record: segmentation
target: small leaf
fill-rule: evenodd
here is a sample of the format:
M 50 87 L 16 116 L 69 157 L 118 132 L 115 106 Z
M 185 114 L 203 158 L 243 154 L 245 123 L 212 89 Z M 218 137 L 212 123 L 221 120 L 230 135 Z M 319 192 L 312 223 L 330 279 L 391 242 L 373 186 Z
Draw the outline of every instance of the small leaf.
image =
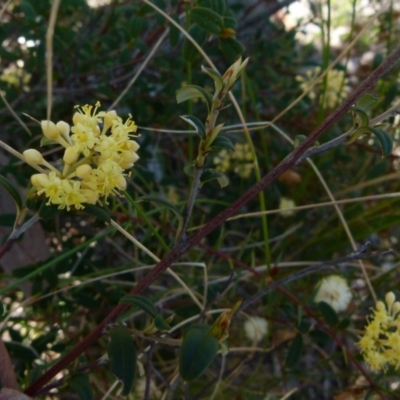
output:
M 380 99 L 371 95 L 372 94 L 365 93 L 367 94 L 363 94 L 357 101 L 356 104 L 356 108 L 358 108 L 364 111 L 365 112 L 367 112 L 374 107 L 380 102 Z
M 303 351 L 303 339 L 301 334 L 297 334 L 295 338 L 293 339 L 289 348 L 285 363 L 286 368 L 293 368 L 299 361 L 302 355 Z
M 178 90 L 177 89 L 176 95 L 177 103 L 179 103 L 196 98 L 202 98 L 206 103 L 208 110 L 209 111 L 210 111 L 212 102 L 212 96 L 205 90 L 202 87 L 194 85 L 188 85 Z
M 196 117 L 191 115 L 185 115 L 179 117 L 192 126 L 196 129 L 196 131 L 203 140 L 205 139 L 206 133 L 204 124 Z
M 183 44 L 182 53 L 183 57 L 186 62 L 191 63 L 198 57 L 199 53 L 196 47 L 186 37 Z M 206 31 L 196 24 L 193 24 L 190 28 L 188 32 L 191 37 L 197 42 L 200 47 L 202 47 L 206 41 L 207 33 Z
M 371 128 L 370 126 L 369 130 L 370 129 L 371 133 L 373 133 L 379 141 L 381 145 L 383 158 L 384 157 L 386 157 L 390 155 L 393 149 L 393 143 L 392 139 L 388 133 L 381 129 L 377 128 Z
M 219 47 L 222 52 L 227 60 L 232 62 L 233 61 L 239 57 L 244 51 L 244 46 L 234 37 L 230 37 L 226 38 L 221 38 L 219 41 Z
M 356 127 L 367 127 L 369 123 L 369 118 L 365 111 L 359 108 L 355 107 L 351 107 L 350 110 L 353 114 L 354 123 Z
M 93 396 L 92 387 L 91 383 L 90 383 L 88 375 L 83 373 L 82 373 L 75 375 L 68 381 L 68 385 L 72 388 L 79 397 L 82 400 L 92 400 Z
M 212 8 L 217 14 L 222 15 L 223 15 L 226 9 L 226 4 L 225 0 L 212 0 Z
M 111 221 L 110 211 L 108 207 L 103 205 L 103 206 L 96 205 L 90 204 L 86 204 L 83 206 L 85 206 L 83 210 L 82 211 L 87 214 L 94 216 L 99 219 L 108 223 L 112 222 Z
M 216 179 L 222 188 L 229 184 L 229 179 L 221 172 L 214 169 L 205 169 L 202 174 L 201 179 L 201 183 L 203 184 L 206 182 L 211 181 Z
M 0 185 L 10 196 L 14 201 L 16 205 L 18 212 L 18 213 L 22 210 L 23 206 L 22 200 L 20 195 L 18 191 L 11 183 L 7 178 L 2 175 L 0 175 Z
M 154 324 L 157 329 L 162 330 L 167 330 L 171 329 L 170 325 L 165 321 L 161 314 L 157 314 L 154 319 Z
M 332 339 L 330 335 L 324 331 L 316 329 L 315 329 L 310 332 L 309 333 L 310 336 L 312 340 L 316 342 L 318 345 L 323 346 L 327 345 L 331 343 L 332 343 Z
M 318 303 L 318 308 L 325 321 L 331 326 L 335 326 L 339 323 L 339 319 L 337 314 L 335 310 L 327 303 L 322 301 Z
M 228 138 L 224 136 L 220 136 L 219 134 L 214 140 L 211 145 L 211 148 L 224 148 L 233 151 L 235 151 L 235 148 L 231 140 Z
M 195 379 L 203 373 L 215 358 L 220 346 L 218 340 L 214 337 L 209 335 L 210 326 L 206 325 L 198 324 L 192 326 L 185 332 L 182 343 L 179 356 L 179 368 L 181 377 L 186 381 L 191 381 Z
M 143 296 L 139 295 L 127 295 L 122 297 L 119 301 L 119 303 L 125 303 L 130 304 L 136 306 L 140 308 L 154 318 L 158 315 L 158 312 L 156 308 L 153 303 L 147 298 Z
M 214 69 L 207 68 L 203 66 L 201 68 L 202 72 L 203 72 L 209 75 L 214 81 L 214 82 L 217 94 L 218 93 L 222 90 L 223 86 L 223 81 L 221 76 L 218 72 L 213 70 Z
M 107 351 L 110 363 L 111 372 L 124 384 L 120 395 L 127 396 L 131 391 L 134 383 L 136 363 L 136 350 L 134 341 L 131 335 L 127 331 L 126 329 L 120 328 L 115 328 L 108 331 L 111 340 L 107 347 Z
M 189 176 L 194 176 L 195 170 L 196 160 L 194 160 L 189 162 L 184 165 L 184 172 Z
M 134 15 L 129 21 L 128 23 L 129 27 L 129 34 L 130 38 L 135 39 L 138 37 L 142 30 L 143 26 L 143 21 L 144 21 L 143 17 L 140 17 L 136 15 Z
M 337 326 L 338 329 L 344 330 L 350 326 L 351 322 L 350 318 L 346 317 L 341 321 L 340 322 Z
M 58 208 L 58 206 L 53 204 L 47 205 L 47 200 L 43 200 L 38 213 L 40 218 L 45 221 L 50 220 L 54 218 L 58 215 L 60 211 Z
M 230 29 L 236 31 L 237 27 L 237 21 L 234 14 L 231 10 L 228 10 L 223 17 L 224 23 L 224 29 Z
M 191 9 L 189 15 L 191 20 L 202 28 L 206 31 L 212 34 L 219 35 L 221 32 L 224 25 L 222 17 L 217 13 L 209 8 L 201 7 L 195 7 Z

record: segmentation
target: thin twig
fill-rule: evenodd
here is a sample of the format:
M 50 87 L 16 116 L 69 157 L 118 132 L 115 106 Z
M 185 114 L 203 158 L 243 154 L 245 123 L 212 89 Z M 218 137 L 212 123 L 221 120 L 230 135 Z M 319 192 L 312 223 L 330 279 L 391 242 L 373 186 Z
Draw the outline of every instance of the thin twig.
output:
M 377 251 L 368 253 L 364 252 L 370 247 L 370 243 L 368 242 L 356 251 L 347 256 L 328 261 L 322 262 L 318 264 L 293 273 L 289 276 L 273 283 L 262 290 L 242 303 L 240 307 L 238 308 L 237 313 L 245 309 L 255 302 L 263 297 L 270 292 L 278 287 L 281 287 L 311 274 L 331 268 L 339 264 L 357 260 L 367 259 L 373 257 L 391 253 L 393 250 Z

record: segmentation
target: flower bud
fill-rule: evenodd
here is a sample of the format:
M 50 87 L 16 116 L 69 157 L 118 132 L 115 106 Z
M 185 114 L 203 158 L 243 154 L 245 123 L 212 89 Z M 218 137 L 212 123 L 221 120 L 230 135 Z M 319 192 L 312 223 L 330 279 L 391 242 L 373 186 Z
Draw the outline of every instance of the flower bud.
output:
M 90 189 L 81 189 L 81 192 L 86 199 L 86 202 L 90 204 L 95 204 L 98 200 L 99 197 L 98 192 Z
M 35 174 L 31 176 L 31 184 L 36 187 L 39 188 L 41 188 L 46 187 L 49 181 L 48 176 L 45 174 Z
M 127 186 L 127 184 L 126 180 L 124 176 L 120 175 L 118 179 L 118 182 L 117 187 L 122 190 L 125 190 Z
M 88 177 L 91 173 L 92 171 L 92 167 L 88 164 L 84 164 L 75 169 L 76 176 L 82 179 L 84 179 Z
M 397 314 L 400 310 L 400 302 L 397 301 L 393 304 L 392 308 L 393 314 Z
M 69 124 L 63 121 L 59 121 L 56 125 L 57 128 L 59 132 L 62 136 L 66 138 L 69 137 L 70 129 L 70 128 Z
M 78 160 L 79 154 L 74 147 L 67 147 L 64 153 L 63 160 L 67 165 L 71 165 L 75 163 Z
M 115 110 L 111 110 L 104 115 L 104 131 L 108 130 L 112 125 L 114 120 L 118 120 L 118 116 Z
M 43 133 L 47 138 L 51 140 L 55 140 L 55 141 L 60 137 L 60 133 L 55 124 L 51 121 L 46 120 L 42 120 L 41 122 L 41 126 Z
M 390 307 L 391 307 L 391 306 L 395 301 L 395 296 L 393 292 L 388 292 L 385 297 L 386 304 Z
M 386 309 L 386 308 L 383 302 L 381 301 L 377 301 L 376 305 L 376 309 L 379 311 L 385 311 Z
M 26 162 L 31 165 L 35 165 L 42 164 L 44 160 L 43 157 L 40 152 L 34 149 L 29 149 L 25 151 L 24 150 L 23 154 L 25 161 Z
M 140 147 L 140 146 L 136 141 L 130 140 L 128 142 L 129 151 L 130 150 L 134 152 L 136 152 Z

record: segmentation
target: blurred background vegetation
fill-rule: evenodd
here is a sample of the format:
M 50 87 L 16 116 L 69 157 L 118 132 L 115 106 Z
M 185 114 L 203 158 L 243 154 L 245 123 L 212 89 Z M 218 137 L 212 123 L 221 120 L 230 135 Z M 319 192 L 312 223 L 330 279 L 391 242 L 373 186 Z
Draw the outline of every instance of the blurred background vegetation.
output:
M 112 217 L 161 259 L 167 251 L 154 233 L 158 232 L 169 248 L 173 247 L 178 220 L 170 204 L 182 210 L 188 196 L 189 180 L 182 167 L 196 155 L 197 136 L 183 132 L 189 128 L 178 116 L 191 113 L 203 121 L 207 112 L 203 102 L 176 104 L 175 94 L 179 88 L 192 83 L 212 90 L 212 80 L 199 69 L 205 62 L 198 56 L 183 57 L 184 36 L 152 8 L 140 1 L 61 1 L 54 34 L 52 120 L 71 122 L 74 106 L 100 102 L 104 110 L 112 105 L 124 119 L 130 114 L 139 126 L 140 157 L 129 180 L 128 193 L 138 202 L 135 208 L 122 197 L 111 201 Z M 293 139 L 298 135 L 308 135 L 394 48 L 400 33 L 400 8 L 397 2 L 320 0 L 316 1 L 232 1 L 227 1 L 226 15 L 235 30 L 228 40 L 208 33 L 202 47 L 222 73 L 241 54 L 250 58 L 246 71 L 233 90 L 248 123 L 264 123 L 272 120 L 296 100 L 306 87 L 341 54 L 340 61 L 318 85 L 274 122 L 276 127 Z M 51 266 L 21 287 L 9 290 L 3 298 L 7 319 L 2 332 L 16 369 L 21 387 L 25 388 L 94 327 L 145 272 L 139 266 L 151 265 L 154 261 L 116 232 L 60 261 L 59 257 L 104 230 L 104 223 L 83 213 L 63 213 L 53 220 L 42 222 L 40 232 L 20 249 L 17 269 L 13 260 L 3 264 L 2 287 L 49 261 Z M 279 399 L 283 398 L 304 399 L 362 399 L 369 387 L 355 367 L 345 362 L 341 348 L 299 307 L 280 293 L 273 293 L 245 312 L 269 321 L 268 333 L 259 343 L 252 343 L 242 327 L 247 317 L 242 313 L 232 322 L 224 372 L 219 376 L 222 360 L 219 356 L 203 376 L 186 387 L 172 383 L 177 353 L 166 346 L 156 346 L 142 358 L 153 385 L 148 398 L 210 399 L 218 380 L 217 399 Z M 317 207 L 318 203 L 329 201 L 327 191 L 307 161 L 284 174 L 265 191 L 267 210 L 276 210 L 268 216 L 269 237 L 265 237 L 260 216 L 230 220 L 185 255 L 174 269 L 194 292 L 202 295 L 207 281 L 206 321 L 213 323 L 212 309 L 229 308 L 239 299 L 255 294 L 266 282 L 237 265 L 237 260 L 267 275 L 265 243 L 269 241 L 273 279 L 279 279 L 317 261 L 335 258 L 353 251 L 350 239 L 334 206 Z M 398 246 L 400 211 L 399 189 L 399 117 L 392 117 L 388 129 L 395 143 L 392 155 L 383 159 L 378 142 L 367 136 L 349 146 L 340 146 L 312 158 L 336 201 L 383 194 L 380 200 L 368 198 L 339 206 L 356 245 L 370 241 L 374 250 L 395 249 L 393 254 L 364 263 L 378 297 L 398 289 Z M 50 0 L 1 1 L 0 50 L 1 140 L 19 151 L 40 146 L 41 127 L 26 115 L 38 120 L 47 119 L 45 52 Z M 202 187 L 195 208 L 190 229 L 206 223 L 257 181 L 243 131 L 228 129 L 224 133 L 236 144 L 236 154 L 213 152 L 208 163 L 226 172 L 231 183 L 222 189 L 214 180 Z M 106 340 L 101 340 L 70 368 L 70 374 L 46 396 L 57 398 L 101 398 L 115 380 L 109 371 L 96 361 L 105 353 Z M 356 343 L 373 302 L 358 262 L 338 269 L 352 287 L 353 299 L 347 311 L 339 317 L 347 322 L 334 329 L 351 353 L 358 353 Z M 174 279 L 167 275 L 160 278 L 147 293 L 168 315 L 175 314 L 174 325 L 198 314 L 199 310 Z M 272 126 L 250 131 L 262 177 L 294 148 Z M 377 116 L 399 100 L 398 65 L 370 92 L 381 100 L 372 115 Z M 27 190 L 33 170 L 5 152 L 1 157 L 1 174 L 14 180 L 22 192 Z M 286 288 L 304 305 L 311 307 L 318 314 L 312 296 L 316 283 L 326 272 L 296 281 Z M 185 17 L 194 4 L 176 0 L 152 1 L 187 29 L 192 25 Z M 393 394 L 399 383 L 396 373 L 390 370 L 384 375 L 373 375 L 378 385 Z M 342 134 L 352 126 L 349 115 L 322 136 L 321 143 Z M 292 340 L 300 332 L 303 342 L 290 369 L 285 365 Z M 219 114 L 226 127 L 240 123 L 232 106 Z M 127 325 L 141 329 L 146 323 L 146 316 L 137 312 L 126 318 Z M 0 218 L 4 233 L 12 224 L 14 211 L 6 207 Z M 253 199 L 240 213 L 260 212 L 260 203 Z M 61 153 L 43 147 L 47 160 L 56 162 Z M 134 399 L 143 399 L 143 378 L 139 378 Z M 283 211 L 283 207 L 311 205 L 308 209 Z M 146 60 L 147 64 L 131 86 L 131 81 Z M 226 287 L 225 282 L 235 270 L 236 278 Z M 146 341 L 137 339 L 141 352 L 146 348 Z M 114 107 L 114 101 L 130 87 Z M 82 390 L 90 386 L 92 395 Z

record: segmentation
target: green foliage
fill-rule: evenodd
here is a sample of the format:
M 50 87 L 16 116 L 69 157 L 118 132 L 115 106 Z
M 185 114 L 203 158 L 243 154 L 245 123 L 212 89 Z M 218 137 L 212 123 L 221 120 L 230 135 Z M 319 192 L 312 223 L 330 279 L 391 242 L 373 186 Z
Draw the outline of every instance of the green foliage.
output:
M 220 347 L 218 340 L 209 334 L 211 327 L 203 324 L 196 324 L 187 329 L 184 335 L 179 355 L 179 372 L 181 377 L 186 381 L 192 381 L 201 375 L 213 361 Z
M 136 349 L 134 341 L 131 335 L 123 328 L 113 328 L 108 333 L 111 339 L 108 345 L 107 350 L 111 371 L 115 376 L 116 378 L 122 382 L 123 386 L 121 393 L 122 396 L 127 396 L 131 391 L 133 387 L 135 377 L 136 361 Z

